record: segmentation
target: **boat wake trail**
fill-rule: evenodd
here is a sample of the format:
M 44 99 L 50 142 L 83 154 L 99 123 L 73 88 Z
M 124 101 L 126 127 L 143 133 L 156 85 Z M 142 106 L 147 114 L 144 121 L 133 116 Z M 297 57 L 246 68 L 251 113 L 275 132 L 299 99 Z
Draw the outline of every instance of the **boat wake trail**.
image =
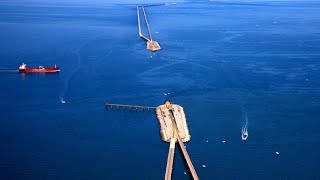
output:
M 6 69 L 2 69 L 1 68 L 0 73 L 6 73 L 15 72 L 15 73 L 20 71 L 18 70 Z
M 62 93 L 60 95 L 60 99 L 61 103 L 65 103 L 64 97 L 66 96 L 69 90 L 69 85 L 71 80 L 79 69 L 81 68 L 82 60 L 82 58 L 79 52 L 81 48 L 78 48 L 80 49 L 74 52 L 74 53 L 77 57 L 77 65 L 73 70 L 66 78 L 64 82 L 64 87 Z
M 61 93 L 60 94 L 59 98 L 61 103 L 64 104 L 66 103 L 65 98 L 68 94 L 71 80 L 82 67 L 83 62 L 83 58 L 81 54 L 81 50 L 91 42 L 99 38 L 99 36 L 96 37 L 91 39 L 85 42 L 79 46 L 76 50 L 72 51 L 72 52 L 76 57 L 77 61 L 76 63 L 76 67 L 74 67 L 70 74 L 68 74 L 64 81 L 63 89 Z M 111 55 L 112 54 L 112 50 L 110 50 L 107 54 L 97 60 L 99 62 L 105 58 Z
M 79 46 L 76 50 L 72 51 L 72 53 L 76 55 L 77 59 L 76 67 L 74 67 L 72 72 L 67 76 L 64 82 L 64 87 L 60 95 L 60 101 L 63 105 L 65 102 L 65 97 L 67 94 L 69 90 L 69 88 L 70 82 L 76 73 L 80 70 L 82 63 L 82 57 L 80 52 L 83 47 L 84 47 L 90 42 L 97 38 L 93 38 L 85 42 Z
M 241 119 L 243 119 L 243 123 L 241 131 L 241 136 L 242 140 L 247 140 L 248 136 L 248 126 L 249 122 L 248 121 L 248 117 L 247 112 L 245 108 L 245 104 L 243 100 L 241 98 L 240 101 L 242 103 L 240 103 L 242 115 Z
M 242 134 L 241 133 L 242 140 L 246 140 L 248 137 L 248 118 L 246 114 L 245 116 L 245 122 L 243 126 L 242 127 L 242 132 L 241 130 Z
M 60 98 L 60 102 L 63 104 L 65 104 L 65 100 L 61 97 Z

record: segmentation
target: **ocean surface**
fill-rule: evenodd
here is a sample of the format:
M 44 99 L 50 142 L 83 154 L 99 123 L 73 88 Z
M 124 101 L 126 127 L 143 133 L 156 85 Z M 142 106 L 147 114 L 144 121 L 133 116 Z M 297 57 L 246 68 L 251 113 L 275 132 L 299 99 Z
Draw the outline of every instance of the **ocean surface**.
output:
M 105 103 L 137 104 L 141 105 L 158 106 L 168 99 L 184 107 L 192 139 L 186 146 L 200 179 L 320 179 L 319 163 L 320 159 L 320 22 L 320 1 L 178 1 L 176 5 L 158 6 L 146 8 L 153 38 L 160 43 L 162 50 L 154 53 L 146 50 L 146 42 L 138 37 L 136 4 L 160 2 L 156 1 L 123 1 L 116 4 L 111 1 L 65 1 L 58 0 L 44 1 L 0 1 L 0 180 L 45 179 L 49 180 L 92 179 L 164 179 L 169 144 L 161 141 L 159 124 L 154 112 L 141 112 L 105 109 Z M 16 70 L 23 61 L 29 67 L 58 65 L 62 71 L 57 74 L 21 74 L 4 70 Z M 187 179 L 191 176 L 177 147 L 173 171 L 173 179 Z M 241 130 L 247 121 L 249 137 L 245 141 L 241 139 Z

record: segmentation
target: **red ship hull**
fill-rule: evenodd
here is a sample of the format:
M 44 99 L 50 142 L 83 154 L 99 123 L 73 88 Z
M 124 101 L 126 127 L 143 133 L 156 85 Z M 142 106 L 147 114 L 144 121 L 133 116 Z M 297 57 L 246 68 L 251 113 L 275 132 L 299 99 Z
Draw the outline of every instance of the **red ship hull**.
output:
M 45 68 L 40 67 L 38 68 L 31 68 L 19 69 L 19 72 L 26 73 L 56 73 L 60 71 L 61 70 L 57 67 L 51 67 Z

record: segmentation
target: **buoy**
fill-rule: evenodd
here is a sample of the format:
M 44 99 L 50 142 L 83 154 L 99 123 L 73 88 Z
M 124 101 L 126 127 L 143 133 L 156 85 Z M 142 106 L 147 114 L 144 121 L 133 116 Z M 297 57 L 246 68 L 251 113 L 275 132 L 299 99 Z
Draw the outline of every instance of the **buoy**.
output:
M 203 168 L 207 167 L 205 166 L 207 165 L 202 165 Z

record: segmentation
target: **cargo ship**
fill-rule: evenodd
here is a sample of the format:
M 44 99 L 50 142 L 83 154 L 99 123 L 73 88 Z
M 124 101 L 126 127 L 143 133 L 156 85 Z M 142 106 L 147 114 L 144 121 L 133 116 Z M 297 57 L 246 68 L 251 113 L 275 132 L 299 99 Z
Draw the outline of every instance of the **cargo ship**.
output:
M 53 67 L 45 67 L 41 66 L 33 68 L 28 68 L 27 69 L 26 64 L 22 63 L 19 67 L 19 72 L 24 73 L 56 73 L 60 71 L 59 67 L 56 66 L 56 65 Z

